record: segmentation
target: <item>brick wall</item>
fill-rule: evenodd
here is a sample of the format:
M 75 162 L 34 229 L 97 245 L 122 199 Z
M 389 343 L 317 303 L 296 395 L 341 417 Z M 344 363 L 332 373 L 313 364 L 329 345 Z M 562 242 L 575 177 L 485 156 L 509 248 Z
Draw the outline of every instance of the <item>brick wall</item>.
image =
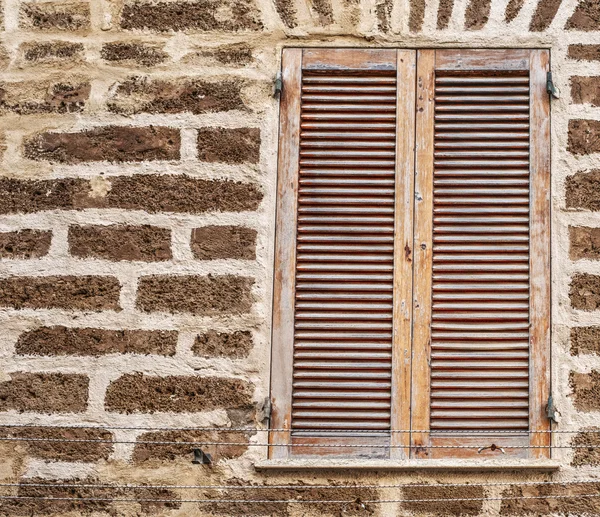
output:
M 59 427 L 79 423 L 150 427 L 232 426 L 261 424 L 269 385 L 270 316 L 278 119 L 272 84 L 283 45 L 551 47 L 554 77 L 563 94 L 552 106 L 553 178 L 553 393 L 565 428 L 581 430 L 572 442 L 583 447 L 555 451 L 564 468 L 557 480 L 599 476 L 598 434 L 588 432 L 600 424 L 600 6 L 596 0 L 81 0 L 46 1 L 4 0 L 2 12 L 0 103 L 0 426 L 13 423 L 55 424 L 56 428 L 3 429 L 2 435 L 17 438 L 64 438 L 97 442 L 0 442 L 0 482 L 72 480 L 107 483 L 104 489 L 22 487 L 10 493 L 26 496 L 134 498 L 132 503 L 17 500 L 0 500 L 0 515 L 277 515 L 292 517 L 302 515 L 600 515 L 597 499 L 514 499 L 510 497 L 593 493 L 597 486 L 522 487 L 518 481 L 547 478 L 541 475 L 429 474 L 418 478 L 429 483 L 513 480 L 511 487 L 328 490 L 306 487 L 249 492 L 148 489 L 131 492 L 111 486 L 116 484 L 379 483 L 414 481 L 410 474 L 358 476 L 352 472 L 269 476 L 255 472 L 251 462 L 264 457 L 265 449 L 248 445 L 266 440 L 262 435 L 189 431 L 97 430 Z M 209 507 L 179 503 L 148 503 L 142 499 L 202 497 L 288 499 L 300 495 L 316 499 L 405 499 L 474 498 L 470 502 L 327 505 L 314 507 L 269 503 L 223 503 Z M 220 441 L 236 445 L 209 446 L 216 463 L 212 468 L 192 464 L 189 445 L 148 445 L 145 441 Z M 572 435 L 558 435 L 557 444 L 569 445 Z M 128 443 L 104 443 L 114 438 Z

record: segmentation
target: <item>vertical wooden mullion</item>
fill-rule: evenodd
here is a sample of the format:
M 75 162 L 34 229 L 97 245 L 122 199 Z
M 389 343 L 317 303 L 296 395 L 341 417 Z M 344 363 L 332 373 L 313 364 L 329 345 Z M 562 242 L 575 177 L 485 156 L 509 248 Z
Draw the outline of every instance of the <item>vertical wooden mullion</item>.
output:
M 530 60 L 530 120 L 531 126 L 530 149 L 531 191 L 530 212 L 530 432 L 530 445 L 548 447 L 551 443 L 550 433 L 536 431 L 547 431 L 551 428 L 545 410 L 550 392 L 550 287 L 551 283 L 550 272 L 550 108 L 549 97 L 546 91 L 546 76 L 549 69 L 549 50 L 532 50 Z M 530 456 L 536 458 L 550 457 L 550 450 L 546 448 L 531 448 Z
M 273 302 L 271 388 L 272 407 L 271 428 L 284 430 L 269 433 L 269 444 L 290 444 L 291 414 L 293 366 L 294 321 L 294 307 L 296 252 L 297 203 L 298 191 L 301 71 L 302 49 L 284 49 L 282 53 L 282 76 L 284 87 L 281 95 L 278 164 L 276 231 Z M 289 447 L 269 447 L 269 459 L 283 459 L 289 457 Z
M 411 401 L 412 457 L 423 458 L 428 456 L 429 432 L 417 433 L 413 431 L 429 430 L 430 412 L 430 351 L 431 329 L 432 243 L 433 198 L 434 126 L 434 110 L 435 50 L 420 50 L 417 56 L 416 127 L 414 233 L 413 251 L 414 259 L 413 310 L 413 336 Z
M 411 50 L 399 50 L 397 58 L 397 95 L 395 187 L 396 191 L 395 212 L 394 273 L 393 357 L 391 445 L 391 459 L 403 459 L 409 457 L 410 443 L 410 434 L 402 431 L 410 429 L 410 400 L 412 329 L 413 222 L 414 190 L 415 92 L 416 52 Z

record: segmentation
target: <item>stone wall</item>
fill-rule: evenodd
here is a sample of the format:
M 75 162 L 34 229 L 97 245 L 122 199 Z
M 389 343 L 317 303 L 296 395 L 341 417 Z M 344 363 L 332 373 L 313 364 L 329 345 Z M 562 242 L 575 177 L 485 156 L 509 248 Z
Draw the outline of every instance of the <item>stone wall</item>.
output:
M 272 92 L 282 46 L 551 47 L 552 70 L 563 95 L 552 103 L 553 219 L 553 392 L 564 429 L 581 429 L 570 447 L 572 435 L 557 435 L 555 456 L 564 467 L 552 480 L 576 480 L 600 475 L 599 435 L 585 431 L 600 424 L 600 4 L 595 0 L 92 0 L 36 1 L 4 0 L 2 8 L 0 103 L 0 426 L 12 423 L 55 424 L 56 428 L 3 429 L 2 435 L 17 438 L 65 438 L 92 442 L 0 441 L 0 481 L 104 483 L 106 488 L 22 487 L 3 491 L 21 496 L 96 497 L 96 502 L 0 500 L 0 515 L 220 515 L 224 516 L 401 515 L 600 515 L 600 498 L 546 499 L 542 497 L 597 493 L 598 485 L 521 486 L 519 482 L 550 479 L 543 474 L 362 474 L 351 472 L 266 475 L 255 471 L 252 462 L 264 458 L 264 435 L 186 431 L 119 429 L 111 431 L 60 428 L 72 424 L 152 427 L 257 425 L 263 423 L 268 393 L 278 107 Z M 292 499 L 300 496 L 310 499 L 474 499 L 455 502 L 324 505 L 269 503 L 218 503 L 211 506 L 180 502 L 148 502 L 143 499 Z M 310 488 L 309 484 L 413 482 L 508 482 L 513 486 L 332 489 Z M 297 488 L 253 491 L 149 488 L 132 491 L 113 486 L 124 483 L 161 485 L 293 483 Z M 190 446 L 149 444 L 145 441 L 216 441 L 235 445 L 209 446 L 215 461 L 212 467 L 191 464 Z

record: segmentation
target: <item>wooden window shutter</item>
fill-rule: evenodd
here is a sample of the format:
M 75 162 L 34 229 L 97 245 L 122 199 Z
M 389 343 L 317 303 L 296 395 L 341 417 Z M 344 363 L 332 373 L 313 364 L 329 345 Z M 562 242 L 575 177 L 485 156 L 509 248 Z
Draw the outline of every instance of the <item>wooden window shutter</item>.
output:
M 414 458 L 499 456 L 499 451 L 486 450 L 479 454 L 476 448 L 443 448 L 443 446 L 509 445 L 526 447 L 505 450 L 508 455 L 525 458 L 549 457 L 550 434 L 546 433 L 550 425 L 544 413 L 549 393 L 549 300 L 550 296 L 549 209 L 550 174 L 549 101 L 545 86 L 550 54 L 545 50 L 423 50 L 418 53 L 414 294 L 415 298 L 412 385 L 412 429 L 426 431 L 412 434 Z
M 410 257 L 399 261 L 400 251 L 412 238 L 412 196 L 414 128 L 415 52 L 384 49 L 285 49 L 282 58 L 283 91 L 281 100 L 273 332 L 271 427 L 280 430 L 270 433 L 271 443 L 293 445 L 270 447 L 270 458 L 327 454 L 390 457 L 390 449 L 377 446 L 408 441 L 408 436 L 389 432 L 409 425 L 408 383 L 410 362 L 401 359 L 410 355 Z M 402 448 L 394 448 L 391 455 L 402 454 Z

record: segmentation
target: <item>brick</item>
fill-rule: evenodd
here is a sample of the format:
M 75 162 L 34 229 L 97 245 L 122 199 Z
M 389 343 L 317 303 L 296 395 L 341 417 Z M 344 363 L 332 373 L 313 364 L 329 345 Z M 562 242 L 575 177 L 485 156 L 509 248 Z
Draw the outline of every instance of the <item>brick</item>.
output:
M 454 5 L 454 0 L 440 0 L 437 16 L 437 30 L 443 30 L 447 28 L 451 17 Z
M 31 259 L 43 257 L 47 254 L 50 247 L 52 235 L 52 231 L 46 231 L 27 229 L 17 231 L 0 233 L 0 259 Z
M 252 406 L 253 386 L 241 379 L 229 378 L 188 376 L 169 376 L 161 377 L 138 374 L 126 374 L 111 383 L 107 390 L 105 400 L 105 409 L 109 411 L 128 414 L 135 413 L 148 413 L 165 412 L 186 413 Z
M 79 210 L 87 208 L 114 208 L 145 211 L 153 213 L 160 212 L 191 213 L 255 211 L 260 204 L 263 194 L 256 185 L 226 180 L 212 180 L 198 179 L 185 175 L 154 175 L 146 174 L 141 175 L 105 178 L 110 188 L 104 197 L 93 196 L 89 180 L 70 178 L 47 180 L 21 180 L 10 178 L 0 178 L 0 213 L 30 213 L 47 210 Z
M 82 43 L 76 43 L 64 41 L 55 41 L 57 42 L 31 43 L 25 43 L 21 45 L 20 49 L 23 54 L 24 61 L 36 63 L 36 64 L 61 62 L 69 60 L 79 60 L 83 58 L 84 47 Z
M 571 355 L 576 356 L 590 354 L 600 355 L 600 327 L 590 326 L 588 327 L 575 327 L 571 328 L 570 337 L 571 348 L 570 349 Z
M 203 442 L 240 443 L 245 444 L 249 442 L 249 433 L 231 432 L 173 431 L 158 431 L 144 433 L 138 437 L 138 442 Z M 161 444 L 135 443 L 132 459 L 136 464 L 149 463 L 154 463 L 158 465 L 168 462 L 180 460 L 189 463 L 193 457 L 193 451 L 194 445 L 188 444 L 177 445 L 171 444 Z M 213 463 L 221 460 L 238 458 L 248 450 L 248 445 L 201 445 L 203 451 L 211 455 Z
M 572 392 L 573 404 L 578 411 L 587 412 L 596 411 L 600 410 L 600 370 L 593 370 L 589 373 L 570 372 L 569 382 Z
M 179 1 L 175 0 L 170 2 L 158 2 L 154 3 L 138 1 L 128 2 L 123 8 L 121 20 L 121 28 L 128 30 L 142 29 L 160 32 L 181 31 L 253 31 L 261 30 L 263 26 L 259 12 L 253 0 L 211 0 Z
M 59 484 L 56 479 L 38 478 L 27 478 L 24 483 L 19 486 L 15 494 L 23 499 L 8 499 L 0 502 L 0 514 L 13 516 L 64 515 L 122 515 L 123 508 L 121 503 L 113 502 L 112 499 L 133 499 L 138 500 L 135 515 L 144 514 L 157 514 L 164 515 L 166 511 L 180 508 L 181 504 L 180 499 L 176 492 L 163 488 L 145 488 L 133 490 L 108 486 L 100 488 L 62 486 L 66 485 L 79 485 L 108 484 L 105 480 L 94 478 L 71 478 L 62 480 Z M 167 502 L 149 502 L 148 499 L 167 500 Z M 48 484 L 52 487 L 36 486 L 27 486 L 31 485 Z M 43 498 L 54 498 L 49 500 Z
M 68 234 L 69 250 L 72 255 L 81 258 L 94 258 L 115 261 L 143 261 L 148 262 L 168 260 L 172 258 L 171 247 L 171 230 L 147 225 L 140 226 L 114 225 L 112 226 L 70 226 Z
M 193 345 L 192 349 L 194 356 L 207 357 L 228 357 L 234 359 L 239 359 L 246 358 L 253 347 L 253 341 L 251 332 L 247 331 L 238 331 L 230 333 L 222 333 L 214 331 L 209 331 L 204 334 L 197 336 Z
M 573 448 L 573 458 L 570 465 L 577 467 L 588 466 L 600 466 L 600 428 L 588 428 L 575 435 L 571 441 L 571 446 L 577 446 Z
M 590 104 L 593 106 L 600 106 L 600 77 L 585 77 L 575 76 L 571 78 L 571 90 L 572 102 L 576 104 Z
M 49 427 L 38 427 L 6 428 L 0 427 L 0 436 L 15 438 L 32 438 L 38 441 L 24 441 L 19 444 L 26 449 L 27 456 L 52 461 L 89 462 L 108 459 L 113 450 L 113 445 L 109 443 L 95 442 L 93 440 L 111 441 L 115 438 L 111 432 L 100 429 Z M 50 441 L 60 439 L 71 440 L 91 440 L 86 442 L 68 441 Z M 49 441 L 44 441 L 40 439 L 48 439 Z
M 410 0 L 409 30 L 412 32 L 420 32 L 424 21 L 425 9 L 425 0 Z
M 117 278 L 106 276 L 41 276 L 39 277 L 12 277 L 0 279 L 0 306 L 18 309 L 47 309 L 52 308 L 59 309 L 93 311 L 108 310 L 119 310 L 119 299 L 120 285 Z
M 589 494 L 597 494 L 600 488 L 600 484 L 572 484 L 570 481 L 567 485 L 516 486 L 503 490 L 502 495 L 503 499 L 501 503 L 500 515 L 513 516 L 547 516 L 551 515 L 590 516 L 600 516 L 600 501 L 598 497 L 587 498 L 578 496 Z M 531 499 L 515 499 L 521 497 L 531 497 Z M 572 496 L 567 498 L 560 498 L 560 496 Z
M 247 110 L 246 106 L 241 96 L 241 92 L 244 82 L 240 80 L 227 80 L 216 82 L 209 82 L 198 79 L 162 80 L 150 80 L 146 78 L 133 78 L 119 84 L 112 95 L 107 104 L 110 111 L 121 114 L 152 113 L 176 113 L 189 112 L 195 114 L 234 110 Z
M 91 86 L 89 82 L 73 83 L 55 83 L 51 84 L 26 82 L 12 83 L 0 83 L 0 111 L 6 113 L 10 112 L 21 115 L 51 113 L 67 113 L 83 111 L 90 94 Z
M 571 304 L 575 309 L 590 311 L 597 310 L 600 306 L 600 276 L 587 274 L 576 274 L 572 277 L 569 296 L 570 296 Z
M 483 487 L 437 487 L 433 485 L 429 487 L 417 486 L 419 487 L 407 487 L 403 489 L 403 499 L 409 500 L 438 499 L 442 499 L 442 501 L 427 502 L 425 501 L 402 503 L 402 508 L 414 512 L 419 515 L 448 516 L 456 516 L 479 515 L 483 508 L 483 500 L 467 501 L 444 501 L 447 499 L 479 499 L 485 497 Z
M 89 380 L 87 376 L 76 374 L 16 372 L 10 374 L 10 380 L 0 383 L 0 411 L 15 410 L 21 412 L 60 413 L 79 413 L 85 411 L 87 406 Z
M 572 59 L 588 61 L 600 61 L 600 45 L 584 44 L 575 44 L 573 45 L 569 45 L 568 50 L 568 57 Z
M 512 22 L 517 16 L 520 12 L 524 4 L 525 0 L 509 0 L 506 8 L 505 15 L 505 22 L 508 23 Z
M 217 128 L 201 128 L 198 132 L 198 142 L 199 159 L 203 161 L 212 162 L 221 162 L 235 164 L 247 162 L 248 163 L 258 163 L 260 155 L 260 146 L 261 142 L 260 131 L 258 128 L 239 128 L 235 129 Z
M 568 21 L 566 25 L 567 29 L 586 31 L 600 30 L 600 3 L 596 0 L 580 0 L 574 13 Z
M 114 42 L 106 43 L 102 46 L 101 53 L 102 59 L 114 63 L 118 63 L 124 65 L 136 65 L 148 67 L 154 66 L 162 63 L 168 60 L 169 54 L 163 50 L 160 46 L 133 41 L 131 42 Z
M 587 172 L 579 172 L 566 178 L 566 204 L 567 208 L 571 208 L 593 210 L 600 210 L 600 169 Z
M 569 227 L 570 239 L 570 256 L 571 260 L 590 259 L 596 260 L 600 259 L 600 228 L 578 227 Z
M 147 127 L 135 127 L 108 126 L 79 132 L 67 133 L 49 132 L 41 133 L 25 141 L 25 156 L 30 159 L 48 161 L 56 163 L 74 164 L 97 161 L 120 162 L 136 162 L 154 160 L 178 160 L 180 156 L 180 147 L 181 143 L 179 129 L 155 126 Z
M 256 230 L 244 227 L 228 226 L 207 226 L 192 230 L 191 244 L 191 248 L 195 258 L 203 260 L 222 259 L 231 259 L 256 260 L 256 242 L 257 234 Z
M 90 11 L 88 2 L 78 1 L 64 1 L 62 2 L 33 2 L 21 4 L 20 15 L 20 24 L 22 28 L 44 31 L 80 31 L 90 29 Z
M 136 305 L 138 309 L 147 312 L 158 311 L 172 313 L 188 313 L 200 315 L 237 314 L 249 312 L 252 306 L 252 299 L 251 288 L 255 280 L 251 278 L 230 275 L 210 276 L 191 276 L 152 275 L 139 278 Z
M 297 27 L 298 23 L 297 16 L 297 11 L 294 4 L 293 0 L 274 0 L 275 6 L 279 16 L 283 23 L 289 28 L 293 28 Z
M 529 30 L 533 32 L 540 32 L 546 30 L 550 25 L 554 19 L 563 0 L 544 0 L 546 1 L 539 2 L 536 10 L 532 18 Z
M 572 154 L 583 155 L 600 152 L 600 121 L 592 120 L 569 120 L 568 149 Z
M 176 353 L 177 337 L 177 332 L 173 331 L 127 330 L 109 330 L 94 328 L 72 328 L 61 326 L 39 327 L 19 335 L 15 348 L 15 352 L 20 355 L 47 356 L 61 356 L 65 355 L 86 356 L 100 356 L 108 354 L 134 354 L 172 356 Z
M 491 0 L 470 0 L 470 1 L 465 12 L 465 27 L 470 30 L 480 30 L 486 25 L 489 19 L 491 7 Z

